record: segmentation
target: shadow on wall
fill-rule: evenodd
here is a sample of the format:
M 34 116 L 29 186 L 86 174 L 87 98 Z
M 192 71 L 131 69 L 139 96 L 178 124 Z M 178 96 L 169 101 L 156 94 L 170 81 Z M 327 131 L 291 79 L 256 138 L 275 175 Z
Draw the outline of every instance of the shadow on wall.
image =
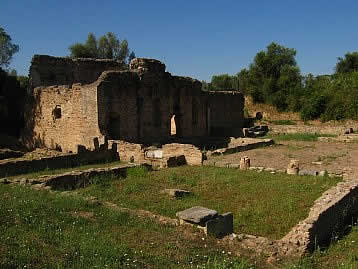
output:
M 40 95 L 33 96 L 35 95 L 32 94 L 27 95 L 27 96 L 24 108 L 24 114 L 29 115 L 33 115 L 30 117 L 26 117 L 26 120 L 24 124 L 25 126 L 22 130 L 20 139 L 22 143 L 27 149 L 32 150 L 37 147 L 42 148 L 40 147 L 45 147 L 43 139 L 41 138 L 41 134 L 38 134 L 34 133 L 35 122 L 35 118 L 37 118 L 37 115 L 41 115 L 42 113 L 42 107 L 40 101 Z
M 21 129 L 24 127 L 24 107 L 26 95 L 26 89 L 21 87 L 19 82 L 15 76 L 8 75 L 5 71 L 0 68 L 0 119 L 1 133 L 16 137 L 19 137 Z

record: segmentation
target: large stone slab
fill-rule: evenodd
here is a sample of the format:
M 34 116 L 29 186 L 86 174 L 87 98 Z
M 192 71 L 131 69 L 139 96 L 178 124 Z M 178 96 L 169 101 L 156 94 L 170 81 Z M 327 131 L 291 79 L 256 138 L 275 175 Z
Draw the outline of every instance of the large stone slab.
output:
M 206 227 L 205 231 L 207 235 L 210 235 L 219 238 L 233 233 L 233 214 L 230 212 L 228 212 L 206 222 Z
M 190 208 L 183 211 L 177 212 L 176 215 L 180 220 L 184 220 L 185 221 L 202 225 L 207 221 L 214 218 L 218 215 L 218 212 L 214 210 L 199 206 L 195 206 L 195 207 Z

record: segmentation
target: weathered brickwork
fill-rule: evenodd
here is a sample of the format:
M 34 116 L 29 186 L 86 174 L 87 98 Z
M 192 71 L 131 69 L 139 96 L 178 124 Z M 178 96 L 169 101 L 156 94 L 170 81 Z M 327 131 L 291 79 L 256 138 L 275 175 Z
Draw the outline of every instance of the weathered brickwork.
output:
M 189 165 L 202 165 L 203 161 L 203 154 L 200 149 L 192 145 L 188 144 L 170 143 L 172 144 L 167 144 L 162 146 L 163 152 L 163 157 L 166 161 L 167 160 L 172 157 L 179 156 L 184 156 L 185 160 L 185 163 Z
M 33 101 L 26 112 L 27 124 L 24 135 L 27 144 L 60 149 L 67 152 L 77 152 L 79 147 L 84 147 L 91 150 L 96 149 L 107 140 L 122 140 L 130 143 L 141 144 L 166 143 L 176 138 L 214 136 L 240 136 L 243 125 L 243 111 L 244 99 L 241 93 L 226 92 L 216 93 L 202 91 L 200 82 L 191 78 L 174 76 L 165 71 L 165 65 L 156 60 L 138 58 L 131 61 L 130 70 L 120 70 L 120 64 L 114 61 L 85 59 L 74 60 L 47 56 L 35 56 L 32 62 L 31 70 L 32 90 Z M 52 67 L 45 68 L 50 63 Z M 49 77 L 49 71 L 54 75 Z M 175 129 L 171 123 L 175 122 Z M 172 128 L 177 132 L 172 133 Z M 52 77 L 56 80 L 51 82 Z
M 75 59 L 49 56 L 47 55 L 35 55 L 32 59 L 30 70 L 30 82 L 32 87 L 35 88 L 41 86 L 66 85 L 71 85 L 75 83 L 89 84 L 97 80 L 101 73 L 106 70 L 123 70 L 123 64 L 120 62 L 108 59 L 93 59 L 81 58 Z

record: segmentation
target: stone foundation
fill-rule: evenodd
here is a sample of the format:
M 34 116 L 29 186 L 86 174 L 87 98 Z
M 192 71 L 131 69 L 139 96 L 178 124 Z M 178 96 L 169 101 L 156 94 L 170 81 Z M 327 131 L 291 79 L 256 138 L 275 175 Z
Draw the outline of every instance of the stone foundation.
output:
M 358 180 L 340 182 L 334 187 L 325 192 L 320 198 L 316 200 L 313 206 L 310 210 L 308 217 L 295 226 L 287 235 L 280 240 L 280 243 L 284 245 L 284 251 L 286 255 L 302 255 L 307 252 L 311 252 L 320 246 L 328 245 L 333 240 L 335 240 L 335 236 L 339 234 L 344 225 L 351 224 L 353 218 L 358 216 Z
M 117 160 L 117 155 L 110 150 L 102 150 L 104 151 L 85 152 L 78 154 L 74 154 L 52 157 L 48 157 L 37 159 L 32 160 L 22 159 L 18 159 L 0 160 L 0 177 L 14 176 L 21 174 L 31 173 L 48 169 L 55 169 L 75 167 L 81 165 L 98 163 Z
M 109 140 L 109 148 L 118 153 L 121 161 L 138 163 L 136 164 L 146 163 L 160 168 L 177 166 L 186 164 L 191 165 L 202 165 L 203 159 L 203 154 L 200 149 L 190 144 L 181 144 L 177 143 L 165 144 L 160 148 L 152 147 L 146 147 L 142 144 L 137 144 L 119 140 Z

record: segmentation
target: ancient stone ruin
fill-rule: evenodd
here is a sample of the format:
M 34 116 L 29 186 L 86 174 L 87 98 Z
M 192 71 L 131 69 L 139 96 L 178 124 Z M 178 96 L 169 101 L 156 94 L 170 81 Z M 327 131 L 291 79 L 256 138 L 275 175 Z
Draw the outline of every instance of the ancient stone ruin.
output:
M 83 148 L 94 150 L 109 140 L 119 140 L 139 144 L 167 143 L 176 138 L 215 136 L 238 136 L 242 133 L 244 97 L 240 92 L 205 92 L 201 90 L 201 82 L 190 78 L 174 76 L 165 71 L 165 65 L 157 60 L 139 58 L 132 60 L 129 70 L 125 70 L 120 62 L 109 60 L 81 59 L 60 58 L 41 55 L 34 55 L 30 69 L 32 104 L 27 108 L 26 117 L 25 140 L 29 146 L 43 146 L 68 152 L 77 152 Z

